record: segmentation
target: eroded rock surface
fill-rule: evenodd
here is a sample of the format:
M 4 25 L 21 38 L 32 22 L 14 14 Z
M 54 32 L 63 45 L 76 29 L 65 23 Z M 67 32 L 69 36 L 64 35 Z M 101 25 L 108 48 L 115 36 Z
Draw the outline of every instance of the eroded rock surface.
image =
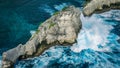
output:
M 24 58 L 33 57 L 39 55 L 46 49 L 57 44 L 63 44 L 61 45 L 70 44 L 74 43 L 77 37 L 79 31 L 82 25 L 81 26 L 80 15 L 81 13 L 79 8 L 75 8 L 74 6 L 71 6 L 67 8 L 66 9 L 59 12 L 54 15 L 43 23 L 42 23 L 38 29 L 35 34 L 32 35 L 32 36 L 27 43 L 23 45 L 21 44 L 17 46 L 18 47 L 9 50 L 5 52 L 4 51 L 2 58 L 3 58 L 2 63 L 2 68 L 9 68 L 13 67 L 14 63 L 19 59 Z
M 120 0 L 91 0 L 90 3 L 89 3 L 84 7 L 83 11 L 84 15 L 89 16 L 94 13 L 99 13 L 110 10 L 111 9 L 120 9 Z

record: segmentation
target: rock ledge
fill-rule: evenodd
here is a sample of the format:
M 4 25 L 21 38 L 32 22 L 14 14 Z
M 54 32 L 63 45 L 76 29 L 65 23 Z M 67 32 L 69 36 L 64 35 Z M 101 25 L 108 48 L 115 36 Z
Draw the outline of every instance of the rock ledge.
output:
M 84 15 L 89 16 L 93 14 L 94 13 L 99 13 L 107 11 L 111 9 L 120 9 L 120 0 L 91 0 L 90 3 L 89 3 L 84 7 L 83 12 Z
M 30 57 L 38 56 L 39 55 L 43 52 L 50 47 L 59 44 L 57 45 L 62 44 L 62 45 L 71 44 L 75 42 L 79 31 L 82 25 L 81 26 L 80 15 L 81 13 L 79 8 L 75 8 L 74 6 L 71 6 L 57 13 L 43 23 L 42 23 L 34 35 L 32 35 L 32 36 L 27 43 L 23 45 L 21 44 L 14 48 L 7 51 L 3 53 L 2 58 L 2 68 L 12 68 L 18 59 L 19 60 L 24 59 Z

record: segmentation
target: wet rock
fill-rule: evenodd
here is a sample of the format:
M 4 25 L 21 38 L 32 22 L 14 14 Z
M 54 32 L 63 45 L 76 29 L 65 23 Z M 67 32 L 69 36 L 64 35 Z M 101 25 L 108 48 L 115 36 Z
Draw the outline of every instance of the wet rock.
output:
M 107 11 L 111 9 L 120 9 L 120 0 L 91 0 L 90 3 L 89 3 L 84 7 L 83 11 L 84 15 L 89 16 L 94 13 L 99 13 Z
M 21 44 L 19 45 L 15 48 L 9 50 L 3 53 L 2 59 L 3 57 L 2 64 L 2 68 L 8 68 L 12 67 L 17 60 L 20 60 L 24 58 L 33 57 L 39 55 L 43 52 L 48 48 L 52 46 L 54 46 L 58 44 L 66 45 L 67 44 L 71 44 L 75 42 L 80 29 L 82 25 L 81 26 L 80 15 L 81 13 L 79 8 L 75 8 L 74 6 L 71 6 L 61 11 L 54 15 L 39 26 L 39 27 L 35 34 L 32 35 L 32 36 L 27 43 L 23 45 Z

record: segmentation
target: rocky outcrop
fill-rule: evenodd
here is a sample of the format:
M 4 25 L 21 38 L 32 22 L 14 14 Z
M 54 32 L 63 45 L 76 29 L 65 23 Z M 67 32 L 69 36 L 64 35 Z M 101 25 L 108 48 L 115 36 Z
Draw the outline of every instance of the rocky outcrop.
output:
M 84 7 L 83 11 L 84 15 L 89 16 L 94 13 L 99 13 L 110 10 L 111 9 L 120 9 L 120 0 L 91 0 L 90 3 L 89 3 Z
M 27 41 L 29 42 L 25 42 L 27 43 L 23 45 L 21 44 L 14 48 L 7 51 L 3 53 L 2 58 L 2 68 L 11 68 L 13 67 L 15 62 L 18 60 L 24 59 L 30 57 L 38 56 L 39 55 L 47 49 L 52 46 L 62 44 L 62 45 L 66 45 L 71 44 L 75 42 L 79 31 L 82 25 L 80 19 L 80 15 L 81 13 L 79 8 L 75 8 L 74 6 L 71 6 L 59 12 L 57 12 L 50 18 L 43 23 L 39 26 L 38 30 L 36 30 L 36 33 L 32 35 L 32 37 Z M 91 14 L 101 12 L 112 9 L 120 9 L 120 0 L 91 0 L 90 3 L 87 4 L 83 10 L 84 15 L 90 16 Z
M 23 45 L 21 44 L 16 47 L 5 52 L 3 54 L 2 59 L 3 57 L 2 64 L 2 68 L 9 68 L 13 67 L 14 63 L 18 60 L 30 57 L 33 57 L 39 55 L 46 49 L 57 44 L 63 44 L 61 45 L 71 44 L 75 42 L 79 31 L 81 27 L 80 15 L 81 13 L 79 9 L 80 8 L 76 8 L 73 6 L 71 6 L 61 11 L 56 13 L 50 18 L 43 23 L 42 23 L 38 29 L 35 34 L 32 35 L 32 36 L 27 43 Z

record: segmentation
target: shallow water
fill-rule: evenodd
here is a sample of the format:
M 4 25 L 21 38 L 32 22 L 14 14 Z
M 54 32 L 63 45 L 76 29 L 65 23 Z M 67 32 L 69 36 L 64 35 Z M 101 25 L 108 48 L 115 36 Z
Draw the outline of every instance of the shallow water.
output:
M 51 15 L 55 12 L 60 10 L 66 6 L 73 5 L 80 7 L 82 7 L 82 5 L 84 1 L 85 0 L 0 0 L 0 56 L 1 56 L 3 52 L 17 46 L 17 45 L 21 43 L 24 44 L 25 44 L 28 39 L 30 38 L 32 33 L 34 33 L 34 31 L 38 28 L 39 24 L 43 22 L 50 17 L 51 17 Z
M 82 6 L 83 0 L 56 0 L 58 1 L 54 0 L 0 0 L 0 54 L 1 54 L 5 51 L 12 48 L 17 46 L 17 45 L 21 43 L 24 44 L 25 44 L 25 42 L 29 39 L 31 35 L 31 31 L 33 31 L 37 29 L 40 23 L 44 22 L 47 19 L 55 12 L 60 10 L 66 6 L 70 5 L 74 5 L 80 7 Z
M 82 29 L 78 35 L 77 42 L 70 47 L 66 46 L 67 47 L 59 46 L 55 45 L 57 46 L 52 47 L 44 52 L 43 54 L 38 57 L 26 59 L 27 60 L 20 61 L 15 64 L 15 68 L 120 68 L 120 46 L 119 42 L 120 42 L 119 38 L 120 34 L 120 10 L 113 10 L 100 14 L 95 14 L 90 17 L 84 17 L 82 14 L 80 18 L 82 21 L 83 26 Z M 56 0 L 30 0 L 32 1 L 26 0 L 23 1 L 19 0 L 9 0 L 3 1 L 5 0 L 0 0 L 0 47 L 0 54 L 1 54 L 5 51 L 16 46 L 20 43 L 24 44 L 30 37 L 32 33 L 36 30 L 39 25 L 39 23 L 41 23 L 50 17 L 55 12 L 60 10 L 66 6 L 70 5 L 74 5 L 79 7 L 82 8 L 83 0 Z
M 70 47 L 66 46 L 67 47 L 59 46 L 55 45 L 57 46 L 52 47 L 44 52 L 43 54 L 38 57 L 21 61 L 17 63 L 15 67 L 18 68 L 119 68 L 120 66 L 120 45 L 118 42 L 119 38 L 120 39 L 118 34 L 114 32 L 117 29 L 113 26 L 115 26 L 119 25 L 120 21 L 120 10 L 111 10 L 111 11 L 100 14 L 95 14 L 90 17 L 85 17 L 82 15 L 81 14 L 82 25 L 83 23 L 82 29 L 78 35 L 77 42 L 78 43 L 72 44 L 74 45 Z M 112 19 L 112 21 L 110 22 L 108 21 Z M 114 13 L 115 12 L 117 13 Z

